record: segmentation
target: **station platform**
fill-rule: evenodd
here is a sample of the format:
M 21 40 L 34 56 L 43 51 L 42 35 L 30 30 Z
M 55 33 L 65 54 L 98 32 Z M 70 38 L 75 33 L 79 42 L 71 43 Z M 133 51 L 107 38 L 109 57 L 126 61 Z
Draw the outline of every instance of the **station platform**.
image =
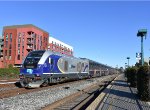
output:
M 115 79 L 94 101 L 90 104 L 86 110 L 150 110 L 150 102 L 145 102 L 140 100 L 137 95 L 137 89 L 135 88 L 129 87 L 129 85 L 127 83 L 123 74 L 122 74 L 115 78 Z

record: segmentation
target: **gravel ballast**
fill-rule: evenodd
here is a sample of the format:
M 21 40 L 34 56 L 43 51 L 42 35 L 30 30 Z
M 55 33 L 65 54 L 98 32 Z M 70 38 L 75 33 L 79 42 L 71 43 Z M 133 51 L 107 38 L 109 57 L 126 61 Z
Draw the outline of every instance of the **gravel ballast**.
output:
M 19 96 L 19 92 L 17 96 L 6 98 L 0 99 L 0 110 L 39 110 L 43 107 L 47 106 L 47 105 L 64 98 L 65 97 L 70 95 L 83 89 L 93 85 L 94 84 L 102 80 L 103 77 L 99 77 L 101 78 L 96 78 L 89 80 L 85 80 L 70 84 L 65 84 L 65 86 L 58 87 L 54 88 L 50 88 L 46 90 L 42 90 L 37 92 L 33 92 L 25 94 L 20 94 Z M 106 76 L 107 79 L 110 76 Z

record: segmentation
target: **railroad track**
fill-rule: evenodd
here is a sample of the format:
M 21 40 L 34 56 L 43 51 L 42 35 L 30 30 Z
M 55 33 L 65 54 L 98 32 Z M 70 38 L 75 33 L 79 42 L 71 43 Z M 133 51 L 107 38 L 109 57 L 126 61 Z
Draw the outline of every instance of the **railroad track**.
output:
M 60 83 L 51 85 L 51 86 L 44 87 L 32 89 L 29 89 L 21 88 L 19 82 L 17 82 L 13 84 L 14 83 L 0 84 L 0 99 L 5 98 L 6 98 L 18 95 L 25 94 L 32 92 L 35 92 L 48 89 L 50 88 L 54 88 L 62 86 L 65 86 L 67 84 L 72 84 L 77 82 L 81 82 L 87 79 L 82 79 L 84 80 L 76 80 L 78 81 L 74 80 L 76 81 L 66 82 Z
M 63 83 L 54 84 L 50 86 L 44 87 L 39 88 L 31 89 L 20 88 L 19 82 L 17 82 L 13 84 L 6 84 L 0 85 L 0 99 L 5 98 L 6 98 L 22 94 L 26 94 L 31 92 L 35 92 L 48 89 L 50 88 L 54 88 L 66 85 L 67 84 L 72 84 L 80 81 L 81 83 L 83 80 L 79 80 L 79 81 L 75 81 Z
M 57 110 L 81 110 L 86 109 L 86 108 L 101 92 L 116 76 L 112 76 L 114 77 L 109 77 L 109 78 L 107 77 L 103 79 L 104 80 L 98 82 L 92 86 L 86 88 L 81 90 L 78 90 L 78 92 L 71 95 L 53 103 L 49 105 L 42 109 L 43 110 L 52 110 L 50 109 Z M 68 89 L 70 88 L 65 88 Z

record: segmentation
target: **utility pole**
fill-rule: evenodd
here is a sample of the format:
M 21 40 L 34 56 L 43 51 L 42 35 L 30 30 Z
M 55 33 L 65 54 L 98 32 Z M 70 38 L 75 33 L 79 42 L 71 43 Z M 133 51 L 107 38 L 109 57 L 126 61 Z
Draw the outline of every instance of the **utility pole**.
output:
M 139 31 L 138 29 L 137 37 L 141 37 L 141 64 L 143 67 L 144 63 L 144 55 L 143 42 L 143 38 L 144 36 L 146 40 L 147 30 L 148 29 L 140 29 Z

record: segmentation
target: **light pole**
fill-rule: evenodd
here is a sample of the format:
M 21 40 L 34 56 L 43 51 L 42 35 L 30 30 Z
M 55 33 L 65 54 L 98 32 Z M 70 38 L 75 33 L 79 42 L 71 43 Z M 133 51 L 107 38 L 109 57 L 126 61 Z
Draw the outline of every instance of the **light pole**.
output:
M 129 66 L 129 61 L 130 57 L 127 57 L 128 61 L 128 68 Z
M 116 65 L 116 72 L 118 75 L 118 65 Z
M 141 62 L 143 67 L 144 63 L 144 56 L 143 43 L 143 37 L 145 36 L 146 39 L 147 29 L 140 29 L 139 31 L 138 29 L 137 37 L 141 37 Z
M 127 63 L 125 63 L 125 68 L 126 70 Z

